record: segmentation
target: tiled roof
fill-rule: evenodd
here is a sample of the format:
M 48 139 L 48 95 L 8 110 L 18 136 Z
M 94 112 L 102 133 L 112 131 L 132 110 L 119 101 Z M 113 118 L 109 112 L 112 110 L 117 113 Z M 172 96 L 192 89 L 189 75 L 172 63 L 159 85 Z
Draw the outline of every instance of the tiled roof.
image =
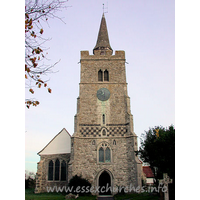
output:
M 143 166 L 143 171 L 145 174 L 147 178 L 153 178 L 154 176 L 154 175 L 151 168 L 148 166 Z

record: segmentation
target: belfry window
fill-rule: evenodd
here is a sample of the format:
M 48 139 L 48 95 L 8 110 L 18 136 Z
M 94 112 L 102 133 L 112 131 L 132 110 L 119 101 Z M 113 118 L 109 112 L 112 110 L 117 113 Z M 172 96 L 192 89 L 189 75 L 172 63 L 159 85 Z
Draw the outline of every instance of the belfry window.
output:
M 107 69 L 103 72 L 101 69 L 98 71 L 98 81 L 109 81 L 109 73 Z
M 109 73 L 106 69 L 104 72 L 104 81 L 109 81 Z
M 98 73 L 98 81 L 103 81 L 103 74 L 102 70 L 99 70 Z
M 99 155 L 98 154 L 99 158 L 99 162 L 102 163 L 106 163 L 111 162 L 111 150 L 108 144 L 106 143 L 102 143 L 100 146 L 98 153 Z
M 49 181 L 53 180 L 53 162 L 52 159 L 49 163 L 48 168 L 48 179 Z
M 60 165 L 60 161 L 57 159 L 55 163 L 55 179 L 53 180 L 59 180 L 59 171 Z

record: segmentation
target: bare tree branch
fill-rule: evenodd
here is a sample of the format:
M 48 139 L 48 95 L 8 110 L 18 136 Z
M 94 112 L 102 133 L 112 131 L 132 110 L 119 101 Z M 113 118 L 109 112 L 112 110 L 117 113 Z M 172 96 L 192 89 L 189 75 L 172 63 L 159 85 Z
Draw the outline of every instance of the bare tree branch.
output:
M 62 18 L 58 17 L 56 14 L 60 11 L 71 6 L 66 6 L 66 2 L 69 0 L 25 0 L 25 77 L 26 83 L 25 81 L 26 88 L 28 87 L 30 93 L 34 94 L 33 88 L 36 87 L 41 88 L 42 85 L 47 88 L 48 92 L 51 93 L 51 89 L 47 87 L 47 83 L 50 79 L 43 79 L 50 73 L 55 73 L 53 70 L 54 67 L 59 61 L 51 65 L 45 65 L 45 60 L 49 59 L 46 56 L 48 48 L 45 48 L 43 45 L 51 39 L 42 37 L 44 31 L 43 28 L 42 23 L 48 23 L 48 19 L 50 18 L 54 19 L 55 18 L 60 20 L 64 22 Z M 31 105 L 35 106 L 39 105 L 39 101 L 31 99 L 25 99 L 25 103 L 28 109 Z

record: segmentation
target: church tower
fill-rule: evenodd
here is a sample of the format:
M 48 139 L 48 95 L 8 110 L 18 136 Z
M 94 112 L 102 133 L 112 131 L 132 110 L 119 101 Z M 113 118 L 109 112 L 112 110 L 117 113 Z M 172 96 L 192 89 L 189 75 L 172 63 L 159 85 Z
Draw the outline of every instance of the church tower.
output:
M 138 149 L 137 144 L 137 137 L 134 132 L 133 119 L 130 108 L 130 98 L 127 93 L 127 87 L 125 65 L 125 51 L 116 51 L 114 56 L 110 43 L 104 14 L 103 14 L 96 44 L 93 50 L 93 55 L 89 55 L 89 51 L 81 51 L 81 69 L 79 89 L 79 96 L 77 99 L 77 113 L 75 117 L 74 133 L 71 139 L 71 154 L 69 166 L 69 181 L 75 174 L 80 175 L 85 178 L 94 186 L 104 186 L 108 185 L 112 187 L 123 186 L 141 186 L 141 163 L 135 153 Z

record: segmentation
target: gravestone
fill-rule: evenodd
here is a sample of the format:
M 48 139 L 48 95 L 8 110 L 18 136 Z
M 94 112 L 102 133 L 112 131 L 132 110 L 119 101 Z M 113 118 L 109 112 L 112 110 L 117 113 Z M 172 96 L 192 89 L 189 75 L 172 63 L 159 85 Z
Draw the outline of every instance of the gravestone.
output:
M 159 182 L 159 186 L 161 184 L 165 185 L 163 186 L 166 187 L 166 191 L 164 193 L 164 198 L 165 200 L 169 200 L 169 193 L 168 184 L 171 183 L 172 183 L 172 178 L 171 180 L 167 173 L 163 173 L 163 179 L 160 179 Z

